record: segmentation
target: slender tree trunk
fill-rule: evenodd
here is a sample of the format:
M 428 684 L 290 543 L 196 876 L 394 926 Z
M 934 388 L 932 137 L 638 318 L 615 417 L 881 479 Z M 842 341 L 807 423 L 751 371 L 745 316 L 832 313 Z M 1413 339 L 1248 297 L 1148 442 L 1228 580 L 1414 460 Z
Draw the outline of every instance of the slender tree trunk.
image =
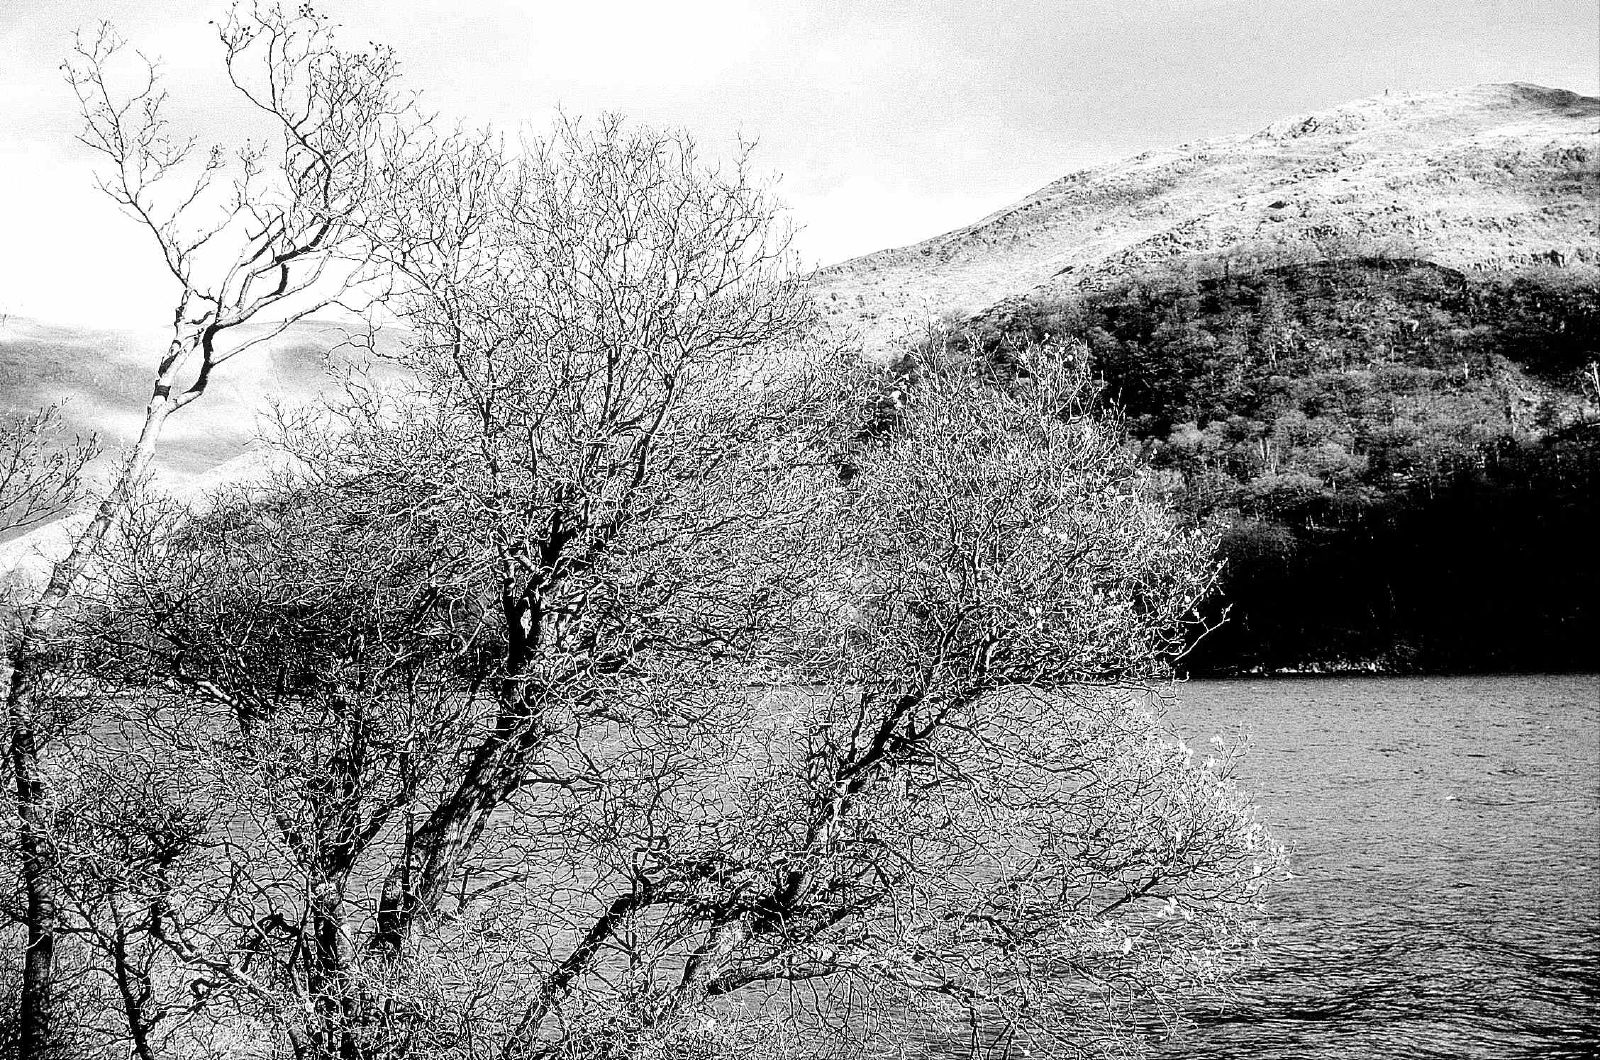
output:
M 33 1058 L 42 1054 L 50 1033 L 57 902 L 48 871 L 50 856 L 43 817 L 43 782 L 38 769 L 38 754 L 31 717 L 13 708 L 10 717 L 10 763 L 13 771 L 18 823 L 18 856 L 26 895 L 25 922 L 26 935 L 19 1015 L 19 1057 Z M 8 700 L 16 701 L 22 667 L 14 668 L 8 686 Z
M 148 972 L 135 969 L 127 944 L 130 933 L 117 907 L 116 897 L 108 898 L 108 912 L 113 922 L 114 934 L 111 949 L 115 979 L 122 1002 L 133 1053 L 136 1060 L 158 1060 L 149 1034 L 155 1022 L 146 1018 L 142 997 L 149 997 Z
M 40 677 L 37 652 L 59 623 L 63 609 L 114 523 L 124 513 L 133 488 L 151 466 L 163 425 L 177 405 L 170 379 L 183 359 L 176 340 L 147 407 L 144 424 L 128 460 L 65 557 L 56 563 L 44 591 L 25 617 L 16 643 L 6 645 L 6 712 L 20 870 L 26 895 L 25 927 L 27 940 L 19 999 L 18 1060 L 39 1060 L 50 1047 L 56 1007 L 55 965 L 60 886 L 52 871 L 54 854 L 49 825 L 48 787 L 42 769 L 37 713 Z
M 327 1060 L 361 1060 L 362 1052 L 357 1034 L 359 1000 L 351 973 L 351 953 L 346 934 L 345 911 L 341 885 L 326 877 L 315 885 L 311 896 L 312 928 L 308 955 L 307 984 L 318 1037 L 320 1041 L 319 1055 Z

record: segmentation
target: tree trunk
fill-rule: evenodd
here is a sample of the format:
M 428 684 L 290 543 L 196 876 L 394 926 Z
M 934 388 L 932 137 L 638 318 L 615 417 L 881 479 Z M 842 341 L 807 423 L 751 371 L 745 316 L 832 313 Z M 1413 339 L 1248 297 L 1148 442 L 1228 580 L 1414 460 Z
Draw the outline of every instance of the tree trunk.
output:
M 177 406 L 169 379 L 184 358 L 173 348 L 154 389 L 139 438 L 113 485 L 64 558 L 56 563 L 43 593 L 26 615 L 16 644 L 6 645 L 6 711 L 18 837 L 19 866 L 27 899 L 25 925 L 27 942 L 19 1000 L 18 1060 L 40 1060 L 50 1047 L 56 1006 L 55 959 L 60 887 L 51 872 L 54 855 L 48 819 L 48 788 L 40 764 L 41 752 L 36 713 L 40 677 L 37 658 L 40 644 L 55 630 L 65 605 L 111 528 L 127 506 L 132 489 L 150 468 L 164 422 Z
M 43 782 L 38 770 L 38 753 L 30 716 L 14 707 L 10 715 L 10 760 L 14 775 L 18 818 L 18 844 L 19 866 L 27 899 L 25 913 L 26 942 L 19 1008 L 19 1057 L 29 1058 L 41 1056 L 48 1042 L 52 1013 L 55 936 L 53 931 L 57 913 L 56 893 L 50 881 L 47 830 L 43 819 Z M 8 686 L 8 702 L 18 700 L 18 685 L 23 673 L 21 667 L 13 669 Z

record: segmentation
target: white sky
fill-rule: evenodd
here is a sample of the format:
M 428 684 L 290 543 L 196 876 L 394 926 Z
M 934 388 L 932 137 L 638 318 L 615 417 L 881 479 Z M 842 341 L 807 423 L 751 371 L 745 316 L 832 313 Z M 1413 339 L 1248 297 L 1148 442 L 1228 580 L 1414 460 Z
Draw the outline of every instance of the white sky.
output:
M 689 128 L 709 152 L 724 149 L 740 131 L 759 140 L 758 167 L 783 175 L 780 194 L 791 205 L 808 262 L 824 263 L 925 238 L 975 219 L 1074 169 L 1159 146 L 1255 129 L 1281 117 L 1375 94 L 1517 80 L 1600 94 L 1600 3 L 1595 0 L 572 0 L 323 0 L 351 43 L 375 40 L 394 45 L 427 106 L 466 123 L 543 127 L 557 104 L 578 115 L 613 109 L 654 124 Z M 237 113 L 218 82 L 218 50 L 207 23 L 224 5 L 200 0 L 0 0 L 0 312 L 87 326 L 162 326 L 171 316 L 171 291 L 141 235 L 91 188 L 91 154 L 75 142 L 75 100 L 57 72 L 75 28 L 108 18 L 139 47 L 166 60 L 177 120 L 192 122 L 205 139 L 226 139 Z

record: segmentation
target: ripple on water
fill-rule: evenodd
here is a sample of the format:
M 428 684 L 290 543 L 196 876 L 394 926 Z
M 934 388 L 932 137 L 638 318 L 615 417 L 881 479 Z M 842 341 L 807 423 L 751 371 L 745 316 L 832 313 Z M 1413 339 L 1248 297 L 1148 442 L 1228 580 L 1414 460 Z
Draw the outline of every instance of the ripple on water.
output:
M 1267 960 L 1241 984 L 1236 998 L 1191 1013 L 1195 1022 L 1157 1050 L 1161 1056 L 1253 1058 L 1385 1057 L 1588 1058 L 1600 1050 L 1600 682 L 1594 675 L 1413 679 L 1304 679 L 1190 684 L 1173 719 L 1192 741 L 1244 725 L 1254 738 L 1242 780 L 1257 793 L 1280 837 L 1296 851 L 1295 878 L 1276 896 Z

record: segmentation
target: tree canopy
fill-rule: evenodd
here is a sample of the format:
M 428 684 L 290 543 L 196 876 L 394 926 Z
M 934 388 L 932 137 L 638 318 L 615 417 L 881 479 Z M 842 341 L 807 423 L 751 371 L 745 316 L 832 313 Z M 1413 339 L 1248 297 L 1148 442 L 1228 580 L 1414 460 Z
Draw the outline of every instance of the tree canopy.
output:
M 779 210 L 741 152 L 721 166 L 704 162 L 691 139 L 604 117 L 509 147 L 493 136 L 415 127 L 367 170 L 383 192 L 340 212 L 404 328 L 389 370 L 351 373 L 316 412 L 283 418 L 275 477 L 186 507 L 125 484 L 46 641 L 34 638 L 30 725 L 42 741 L 17 775 L 20 808 L 5 839 L 25 885 L 19 957 L 50 939 L 49 975 L 22 981 L 58 1018 L 22 1020 L 23 1053 L 330 1058 L 603 1058 L 887 1055 L 948 1041 L 972 1055 L 1096 1055 L 1136 1048 L 1190 991 L 1216 989 L 1254 955 L 1260 905 L 1284 858 L 1231 778 L 1232 748 L 1198 754 L 1162 725 L 1156 693 L 1215 574 L 1213 535 L 1181 524 L 1113 421 L 1096 416 L 1080 355 L 1048 342 L 1015 350 L 1007 371 L 932 349 L 913 372 L 873 368 L 850 339 L 821 330 Z M 272 13 L 279 42 L 322 41 L 323 22 Z M 314 100 L 345 65 L 309 64 Z

